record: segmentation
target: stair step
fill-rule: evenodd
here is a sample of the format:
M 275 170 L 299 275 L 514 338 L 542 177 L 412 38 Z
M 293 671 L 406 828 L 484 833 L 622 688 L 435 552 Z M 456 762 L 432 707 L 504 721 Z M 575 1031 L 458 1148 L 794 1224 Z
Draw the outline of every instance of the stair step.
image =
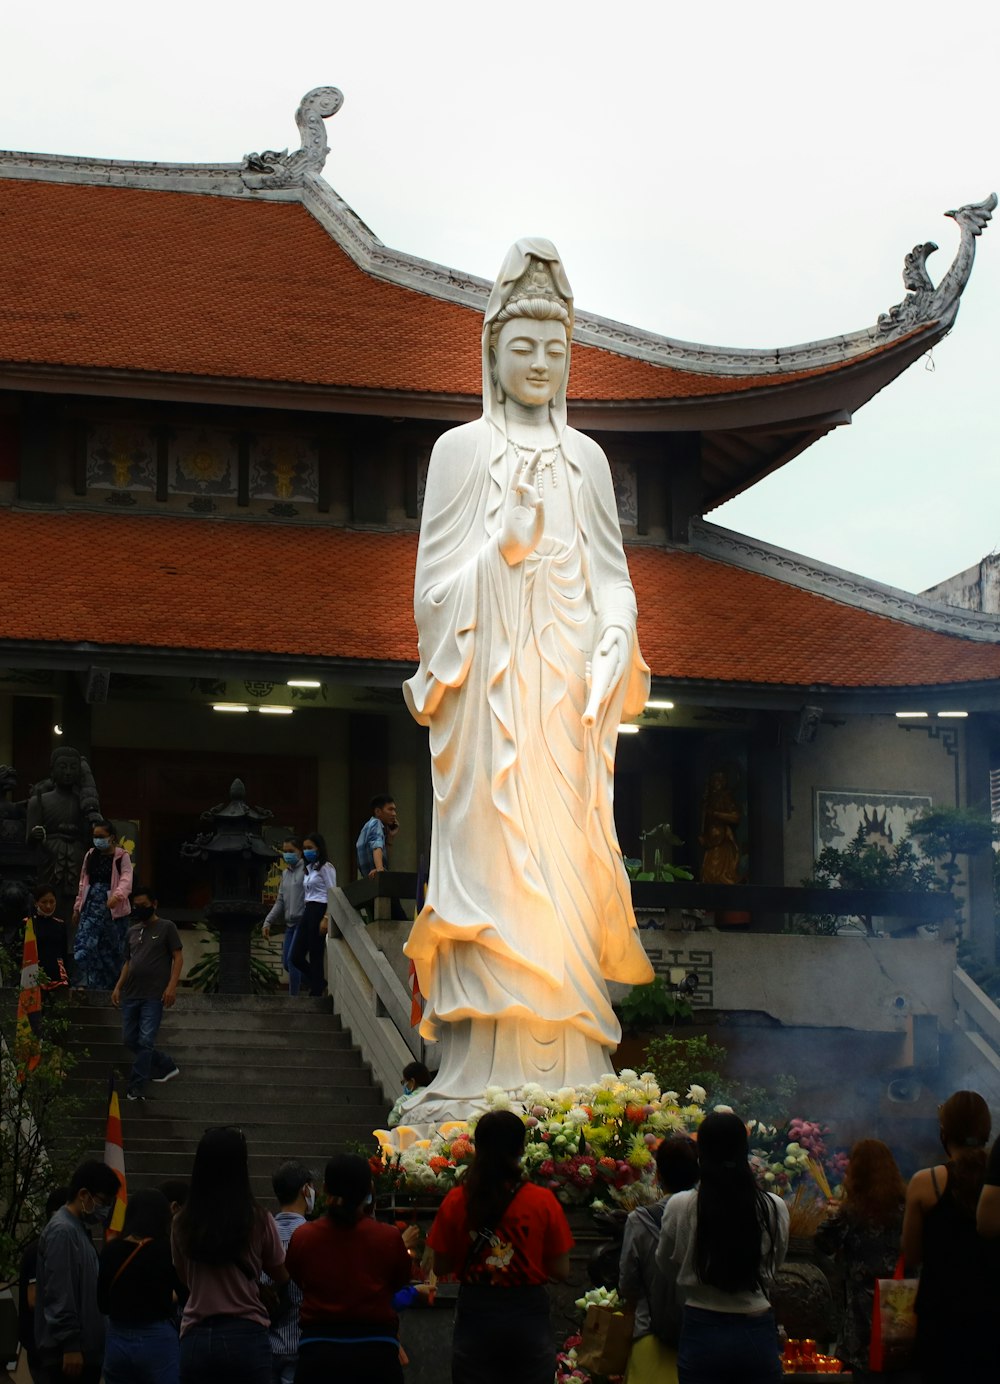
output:
M 170 1053 L 183 1073 L 193 1079 L 217 1079 L 221 1071 L 240 1081 L 258 1079 L 260 1073 L 269 1073 L 277 1082 L 290 1073 L 329 1072 L 334 1084 L 344 1072 L 360 1069 L 362 1061 L 358 1049 L 313 1049 L 300 1053 L 288 1050 L 272 1051 L 255 1047 L 211 1048 L 184 1050 L 165 1040 L 161 1044 L 158 1039 L 157 1046 Z M 96 1077 L 106 1073 L 109 1065 L 124 1067 L 131 1062 L 131 1055 L 120 1044 L 101 1050 L 88 1049 L 87 1056 L 79 1056 L 73 1077 Z
M 158 1032 L 157 1046 L 196 1047 L 210 1042 L 215 1046 L 238 1048 L 246 1045 L 247 1040 L 261 1038 L 269 1047 L 297 1049 L 322 1045 L 323 1049 L 334 1050 L 352 1046 L 351 1033 L 338 1026 L 334 1026 L 331 1016 L 314 1016 L 310 1023 L 293 1029 L 278 1023 L 266 1028 L 229 1026 L 222 1027 L 206 1024 L 193 1025 L 179 1024 L 176 1020 L 164 1021 Z M 122 1027 L 120 1020 L 116 1025 L 75 1025 L 69 1035 L 69 1045 L 75 1049 L 89 1049 L 121 1042 Z

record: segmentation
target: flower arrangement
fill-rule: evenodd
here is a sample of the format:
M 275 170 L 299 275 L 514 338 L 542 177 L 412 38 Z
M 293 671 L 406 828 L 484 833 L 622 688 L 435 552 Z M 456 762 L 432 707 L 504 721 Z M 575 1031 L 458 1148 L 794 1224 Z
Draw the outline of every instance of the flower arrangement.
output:
M 658 1198 L 654 1182 L 654 1150 L 664 1138 L 679 1134 L 695 1138 L 709 1106 L 707 1089 L 693 1083 L 684 1094 L 660 1090 L 655 1074 L 627 1069 L 586 1086 L 547 1092 L 539 1085 L 527 1085 L 514 1096 L 499 1087 L 485 1092 L 486 1109 L 512 1109 L 522 1117 L 527 1131 L 523 1166 L 529 1180 L 551 1189 L 564 1205 L 604 1207 L 606 1203 L 629 1210 Z M 475 1121 L 450 1121 L 426 1136 L 409 1125 L 374 1132 L 380 1149 L 370 1160 L 377 1195 L 421 1195 L 438 1200 L 461 1181 L 474 1155 Z M 787 1196 L 808 1179 L 829 1195 L 830 1183 L 842 1180 L 844 1156 L 829 1158 L 825 1141 L 828 1129 L 796 1117 L 782 1125 L 767 1125 L 753 1118 L 748 1122 L 752 1168 L 760 1187 Z

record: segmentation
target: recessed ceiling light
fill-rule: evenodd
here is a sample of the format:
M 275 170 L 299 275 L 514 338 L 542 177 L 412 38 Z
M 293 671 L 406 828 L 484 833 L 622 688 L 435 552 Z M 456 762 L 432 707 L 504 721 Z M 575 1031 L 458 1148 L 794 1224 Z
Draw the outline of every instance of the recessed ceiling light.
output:
M 306 679 L 293 679 L 287 681 L 286 685 L 291 688 L 310 689 L 319 689 L 322 685 L 321 681 Z
M 929 714 L 927 711 L 897 711 L 895 715 L 897 719 L 926 719 Z
M 645 709 L 650 710 L 669 710 L 674 709 L 674 702 L 667 700 L 648 700 L 645 704 Z
M 969 713 L 967 711 L 957 710 L 955 711 L 939 711 L 936 715 L 940 718 L 944 718 L 963 719 L 968 717 Z
M 245 704 L 223 703 L 217 703 L 212 705 L 213 711 L 235 713 L 247 713 L 250 709 L 249 705 Z
M 640 729 L 639 725 L 631 724 L 620 724 L 618 728 L 618 735 L 625 735 L 638 734 Z
M 275 705 L 268 705 L 266 706 L 261 706 L 257 708 L 261 714 L 281 716 L 289 716 L 294 714 L 294 708 Z

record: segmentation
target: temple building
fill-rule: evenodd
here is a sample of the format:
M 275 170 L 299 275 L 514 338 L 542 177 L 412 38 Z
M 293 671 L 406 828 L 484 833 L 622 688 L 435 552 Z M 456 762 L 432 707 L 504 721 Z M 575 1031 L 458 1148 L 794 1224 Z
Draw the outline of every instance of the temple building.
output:
M 5 248 L 0 318 L 0 541 L 6 556 L 5 615 L 0 643 L 0 758 L 17 772 L 16 799 L 46 772 L 53 745 L 71 744 L 88 754 L 107 814 L 134 823 L 141 873 L 154 876 L 171 917 L 198 916 L 201 883 L 178 873 L 178 846 L 236 773 L 281 826 L 324 831 L 342 879 L 353 876 L 353 843 L 373 792 L 393 791 L 403 824 L 394 865 L 411 870 L 428 843 L 430 786 L 426 739 L 404 708 L 399 685 L 416 665 L 413 574 L 427 457 L 439 433 L 481 412 L 480 330 L 488 283 L 386 247 L 323 179 L 326 118 L 340 94 L 323 87 L 302 100 L 300 150 L 217 165 L 158 164 L 20 153 L 0 153 L 0 230 Z M 1000 766 L 1000 616 L 889 588 L 715 526 L 711 512 L 855 417 L 856 412 L 951 330 L 993 201 L 952 212 L 962 234 L 956 259 L 936 288 L 926 271 L 927 243 L 907 256 L 904 299 L 857 332 L 784 349 L 738 350 L 680 342 L 579 310 L 569 386 L 570 423 L 598 438 L 610 460 L 654 692 L 636 732 L 621 737 L 615 795 L 619 832 L 627 857 L 651 856 L 662 822 L 684 843 L 662 848 L 704 880 L 798 885 L 824 845 L 845 844 L 861 825 L 874 839 L 897 840 L 923 806 L 988 805 L 991 768 Z M 969 917 L 983 946 L 993 937 L 989 861 L 970 866 Z

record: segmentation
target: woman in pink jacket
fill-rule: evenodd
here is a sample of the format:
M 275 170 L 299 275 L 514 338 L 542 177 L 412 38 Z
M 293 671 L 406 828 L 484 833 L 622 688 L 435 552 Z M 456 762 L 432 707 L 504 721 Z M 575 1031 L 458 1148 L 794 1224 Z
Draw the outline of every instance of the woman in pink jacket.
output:
M 130 899 L 133 870 L 130 855 L 119 845 L 113 824 L 105 819 L 93 824 L 93 843 L 83 860 L 78 891 L 72 916 L 76 931 L 73 953 L 77 971 L 76 982 L 80 988 L 113 990 L 121 970 L 127 921 L 131 911 Z

